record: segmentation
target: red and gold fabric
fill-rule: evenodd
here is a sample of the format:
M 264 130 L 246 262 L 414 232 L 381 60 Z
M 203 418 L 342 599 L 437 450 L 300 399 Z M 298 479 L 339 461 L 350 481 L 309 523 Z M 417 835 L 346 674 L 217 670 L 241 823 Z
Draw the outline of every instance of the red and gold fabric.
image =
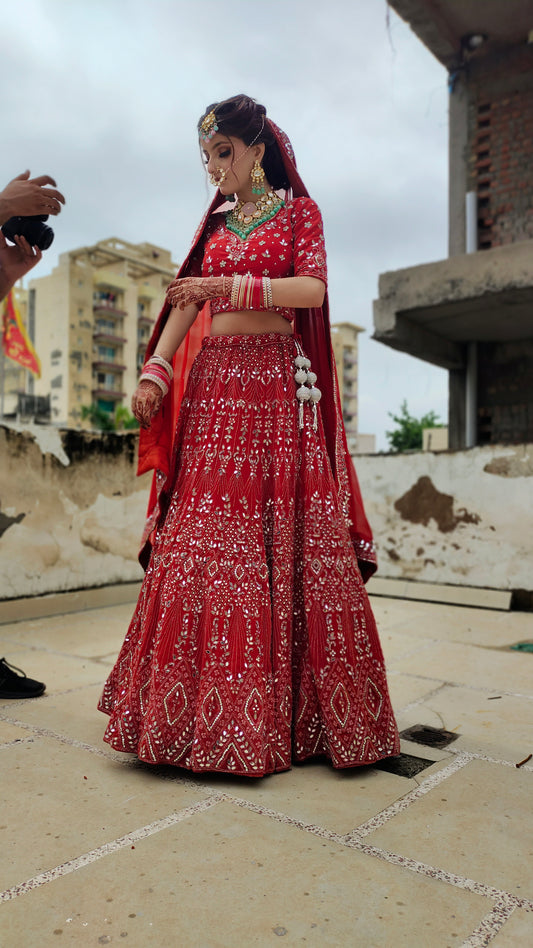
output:
M 41 374 L 41 364 L 26 330 L 17 307 L 12 289 L 4 300 L 2 344 L 3 351 L 6 356 L 30 371 L 39 378 Z

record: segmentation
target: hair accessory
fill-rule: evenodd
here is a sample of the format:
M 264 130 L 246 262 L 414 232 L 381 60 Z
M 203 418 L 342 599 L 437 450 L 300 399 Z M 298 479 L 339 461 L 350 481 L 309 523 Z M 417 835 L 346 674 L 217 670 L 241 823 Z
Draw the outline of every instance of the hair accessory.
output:
M 215 113 L 212 109 L 204 118 L 201 124 L 201 140 L 207 143 L 212 139 L 218 130 L 218 126 Z
M 254 194 L 261 195 L 265 193 L 265 189 L 264 185 L 265 181 L 265 173 L 260 162 L 257 158 L 250 173 L 252 184 L 252 191 Z

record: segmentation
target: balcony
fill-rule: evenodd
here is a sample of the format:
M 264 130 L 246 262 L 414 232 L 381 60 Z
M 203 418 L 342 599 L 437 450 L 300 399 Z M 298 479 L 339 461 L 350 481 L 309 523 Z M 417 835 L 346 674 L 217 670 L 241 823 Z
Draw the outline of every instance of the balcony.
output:
M 146 315 L 138 315 L 137 321 L 139 326 L 145 326 L 150 327 L 154 324 L 155 320 L 150 317 Z
M 114 335 L 110 332 L 104 331 L 100 331 L 96 330 L 93 334 L 93 341 L 97 343 L 111 344 L 116 345 L 124 345 L 127 341 L 125 337 Z
M 107 400 L 121 401 L 125 396 L 125 392 L 112 389 L 102 388 L 92 389 L 92 395 L 93 401 L 98 399 Z
M 108 361 L 99 359 L 99 360 L 96 359 L 92 361 L 92 368 L 97 371 L 111 371 L 121 373 L 126 370 L 126 366 L 121 364 L 116 363 L 112 361 Z
M 128 315 L 127 311 L 116 307 L 111 301 L 100 300 L 102 301 L 93 301 L 93 311 L 95 315 L 101 314 L 102 315 L 110 315 L 116 317 L 124 317 Z

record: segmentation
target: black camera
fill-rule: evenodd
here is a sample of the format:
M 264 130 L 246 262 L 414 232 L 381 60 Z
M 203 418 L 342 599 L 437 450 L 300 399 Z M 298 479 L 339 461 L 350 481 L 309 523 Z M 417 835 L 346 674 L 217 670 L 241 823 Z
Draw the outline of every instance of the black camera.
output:
M 31 246 L 36 246 L 41 250 L 45 250 L 49 248 L 53 241 L 54 237 L 54 233 L 52 229 L 43 222 L 48 221 L 48 215 L 37 215 L 35 216 L 15 216 L 8 219 L 1 227 L 2 232 L 6 238 L 13 242 L 15 236 L 23 236 Z

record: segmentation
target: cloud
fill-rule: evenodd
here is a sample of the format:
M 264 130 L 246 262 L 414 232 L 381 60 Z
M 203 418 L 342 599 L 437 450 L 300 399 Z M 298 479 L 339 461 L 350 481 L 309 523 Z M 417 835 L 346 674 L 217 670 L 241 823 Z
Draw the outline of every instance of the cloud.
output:
M 411 409 L 446 411 L 446 373 L 372 342 L 372 300 L 376 295 L 379 272 L 446 256 L 446 163 L 447 111 L 445 71 L 393 13 L 388 28 L 386 2 L 331 0 L 326 4 L 311 4 L 305 0 L 270 0 L 267 17 L 251 0 L 201 0 L 123 0 L 68 3 L 63 0 L 20 0 L 3 11 L 4 75 L 11 77 L 3 113 L 3 172 L 5 181 L 26 167 L 55 176 L 69 203 L 54 225 L 56 240 L 35 276 L 49 272 L 60 252 L 114 235 L 134 242 L 149 241 L 170 249 L 177 262 L 184 257 L 208 198 L 196 137 L 196 120 L 207 104 L 243 90 L 265 102 L 271 115 L 290 134 L 304 180 L 323 211 L 327 236 L 333 321 L 352 319 L 368 330 L 361 342 L 362 359 L 360 375 L 361 429 L 378 433 L 382 448 L 388 410 L 396 410 L 405 396 Z

